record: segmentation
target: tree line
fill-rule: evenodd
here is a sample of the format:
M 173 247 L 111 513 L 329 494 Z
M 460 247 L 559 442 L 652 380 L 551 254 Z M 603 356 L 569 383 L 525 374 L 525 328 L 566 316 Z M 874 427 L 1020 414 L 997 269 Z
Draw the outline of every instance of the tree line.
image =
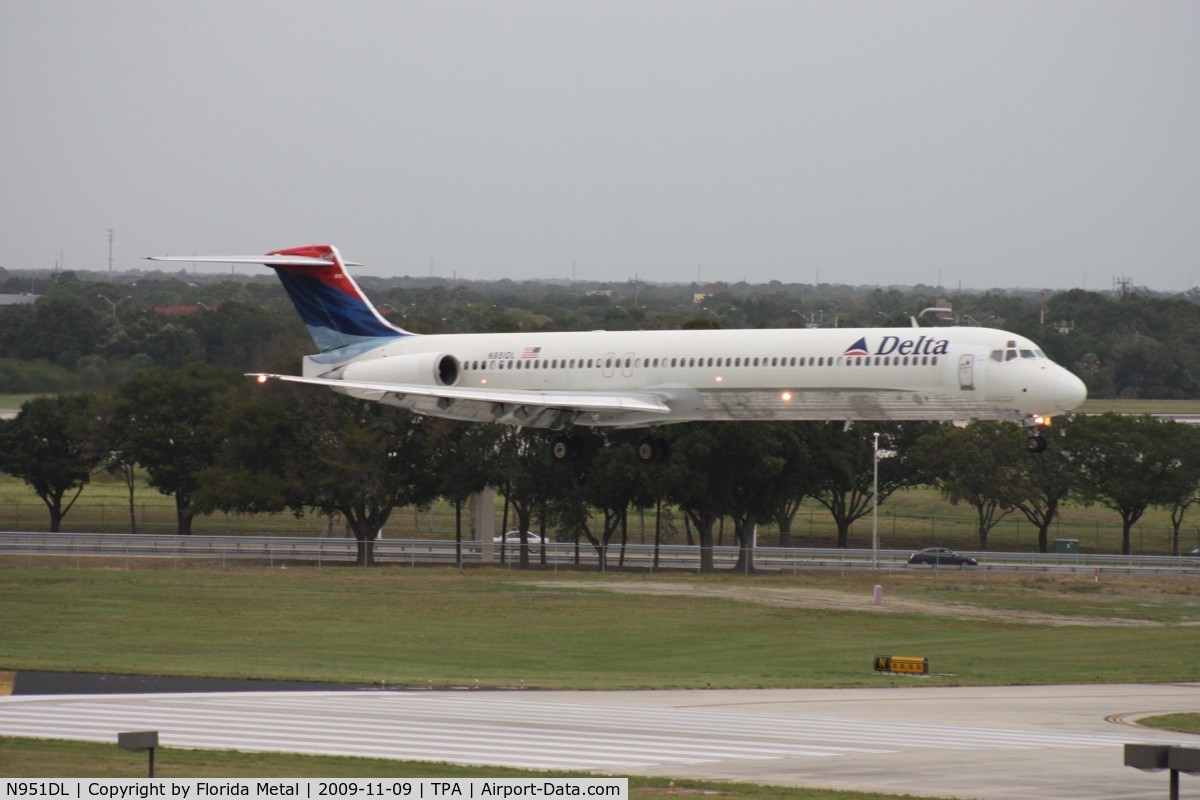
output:
M 131 531 L 136 531 L 133 496 L 136 470 L 142 470 L 152 488 L 174 498 L 179 534 L 187 535 L 197 512 L 340 514 L 358 541 L 358 563 L 371 564 L 377 534 L 397 507 L 427 507 L 440 497 L 455 506 L 458 542 L 462 540 L 462 510 L 471 494 L 489 486 L 498 489 L 522 531 L 553 529 L 591 545 L 602 558 L 614 541 L 625 536 L 631 511 L 670 506 L 682 512 L 701 547 L 703 572 L 713 571 L 714 528 L 721 518 L 733 519 L 741 572 L 753 570 L 753 531 L 760 520 L 778 525 L 781 546 L 789 546 L 791 526 L 802 501 L 811 500 L 828 512 L 836 526 L 836 547 L 847 547 L 851 525 L 902 488 L 928 484 L 976 512 L 979 550 L 988 550 L 988 533 L 1007 515 L 1021 513 L 1038 531 L 1039 550 L 1046 552 L 1051 525 L 1065 502 L 1104 506 L 1122 518 L 1124 553 L 1130 553 L 1132 528 L 1150 506 L 1170 510 L 1176 555 L 1181 526 L 1200 489 L 1200 428 L 1147 416 L 1101 415 L 1058 419 L 1045 433 L 1049 447 L 1041 454 L 1025 450 L 1026 433 L 1016 424 L 982 422 L 963 427 L 933 422 L 843 423 L 780 422 L 686 423 L 662 429 L 672 454 L 664 465 L 644 465 L 633 454 L 639 431 L 597 430 L 587 434 L 583 457 L 564 466 L 549 457 L 554 432 L 428 418 L 321 390 L 275 382 L 259 386 L 232 370 L 196 362 L 182 368 L 145 368 L 105 391 L 36 398 L 25 403 L 16 418 L 0 424 L 0 470 L 27 483 L 47 507 L 50 529 L 56 531 L 85 485 L 102 470 L 122 477 L 129 491 Z M 519 548 L 521 566 L 529 564 L 529 547 Z M 873 471 L 878 458 L 877 496 Z

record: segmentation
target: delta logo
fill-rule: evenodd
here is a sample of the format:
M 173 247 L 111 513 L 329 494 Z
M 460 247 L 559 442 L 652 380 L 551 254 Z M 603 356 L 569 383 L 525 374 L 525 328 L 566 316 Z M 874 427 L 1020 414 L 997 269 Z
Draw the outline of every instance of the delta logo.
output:
M 865 337 L 862 337 L 843 353 L 844 356 L 865 356 L 870 355 Z
M 873 355 L 880 356 L 893 355 L 946 355 L 949 351 L 949 340 L 923 335 L 916 338 L 903 338 L 893 335 L 888 335 L 881 338 L 877 349 L 873 353 L 870 349 L 865 336 L 859 339 L 846 350 L 843 355 L 859 357 Z

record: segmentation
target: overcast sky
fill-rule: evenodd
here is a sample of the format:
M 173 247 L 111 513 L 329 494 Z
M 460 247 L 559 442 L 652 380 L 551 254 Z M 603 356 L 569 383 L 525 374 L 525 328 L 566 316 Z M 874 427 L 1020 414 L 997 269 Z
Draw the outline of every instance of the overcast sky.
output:
M 1200 283 L 1200 3 L 1193 0 L 908 0 L 807 2 L 612 0 L 382 2 L 0 0 L 0 266 L 107 270 L 109 228 L 115 229 L 115 268 L 145 267 L 138 256 L 255 253 L 313 242 L 334 243 L 367 274 L 532 278 L 772 281 L 1108 290 L 1117 276 L 1160 290 L 1182 291 Z

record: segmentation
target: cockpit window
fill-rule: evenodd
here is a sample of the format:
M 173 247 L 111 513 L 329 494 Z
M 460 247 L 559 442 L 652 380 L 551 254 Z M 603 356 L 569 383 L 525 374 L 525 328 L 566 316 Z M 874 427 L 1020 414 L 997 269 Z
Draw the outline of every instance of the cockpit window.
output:
M 989 358 L 993 361 L 1000 363 L 1014 360 L 1018 358 L 1027 359 L 1043 359 L 1047 358 L 1046 354 L 1041 350 L 1036 348 L 1017 348 L 1015 342 L 1009 342 L 1008 349 L 998 349 L 992 350 L 989 354 Z

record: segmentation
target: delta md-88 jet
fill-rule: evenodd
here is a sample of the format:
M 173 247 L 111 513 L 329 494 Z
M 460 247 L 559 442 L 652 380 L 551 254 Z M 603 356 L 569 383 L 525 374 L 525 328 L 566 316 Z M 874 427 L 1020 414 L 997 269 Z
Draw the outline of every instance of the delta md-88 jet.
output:
M 826 421 L 937 420 L 945 421 L 1012 420 L 1034 427 L 1080 406 L 1087 396 L 1083 381 L 1051 360 L 1031 340 L 1002 330 L 973 327 L 797 329 L 616 331 L 416 335 L 391 324 L 372 305 L 348 272 L 336 247 L 311 244 L 258 256 L 198 257 L 156 257 L 152 260 L 212 263 L 262 264 L 275 269 L 320 351 L 303 359 L 303 375 L 259 374 L 257 378 L 326 386 L 342 394 L 393 405 L 414 413 L 477 422 L 497 422 L 564 432 L 552 447 L 555 459 L 569 460 L 580 450 L 574 427 L 642 428 L 689 421 L 801 420 Z M 648 435 L 637 449 L 639 458 L 649 463 L 666 457 L 664 440 Z M 1045 440 L 1034 433 L 1028 441 L 1030 450 L 1044 450 Z

